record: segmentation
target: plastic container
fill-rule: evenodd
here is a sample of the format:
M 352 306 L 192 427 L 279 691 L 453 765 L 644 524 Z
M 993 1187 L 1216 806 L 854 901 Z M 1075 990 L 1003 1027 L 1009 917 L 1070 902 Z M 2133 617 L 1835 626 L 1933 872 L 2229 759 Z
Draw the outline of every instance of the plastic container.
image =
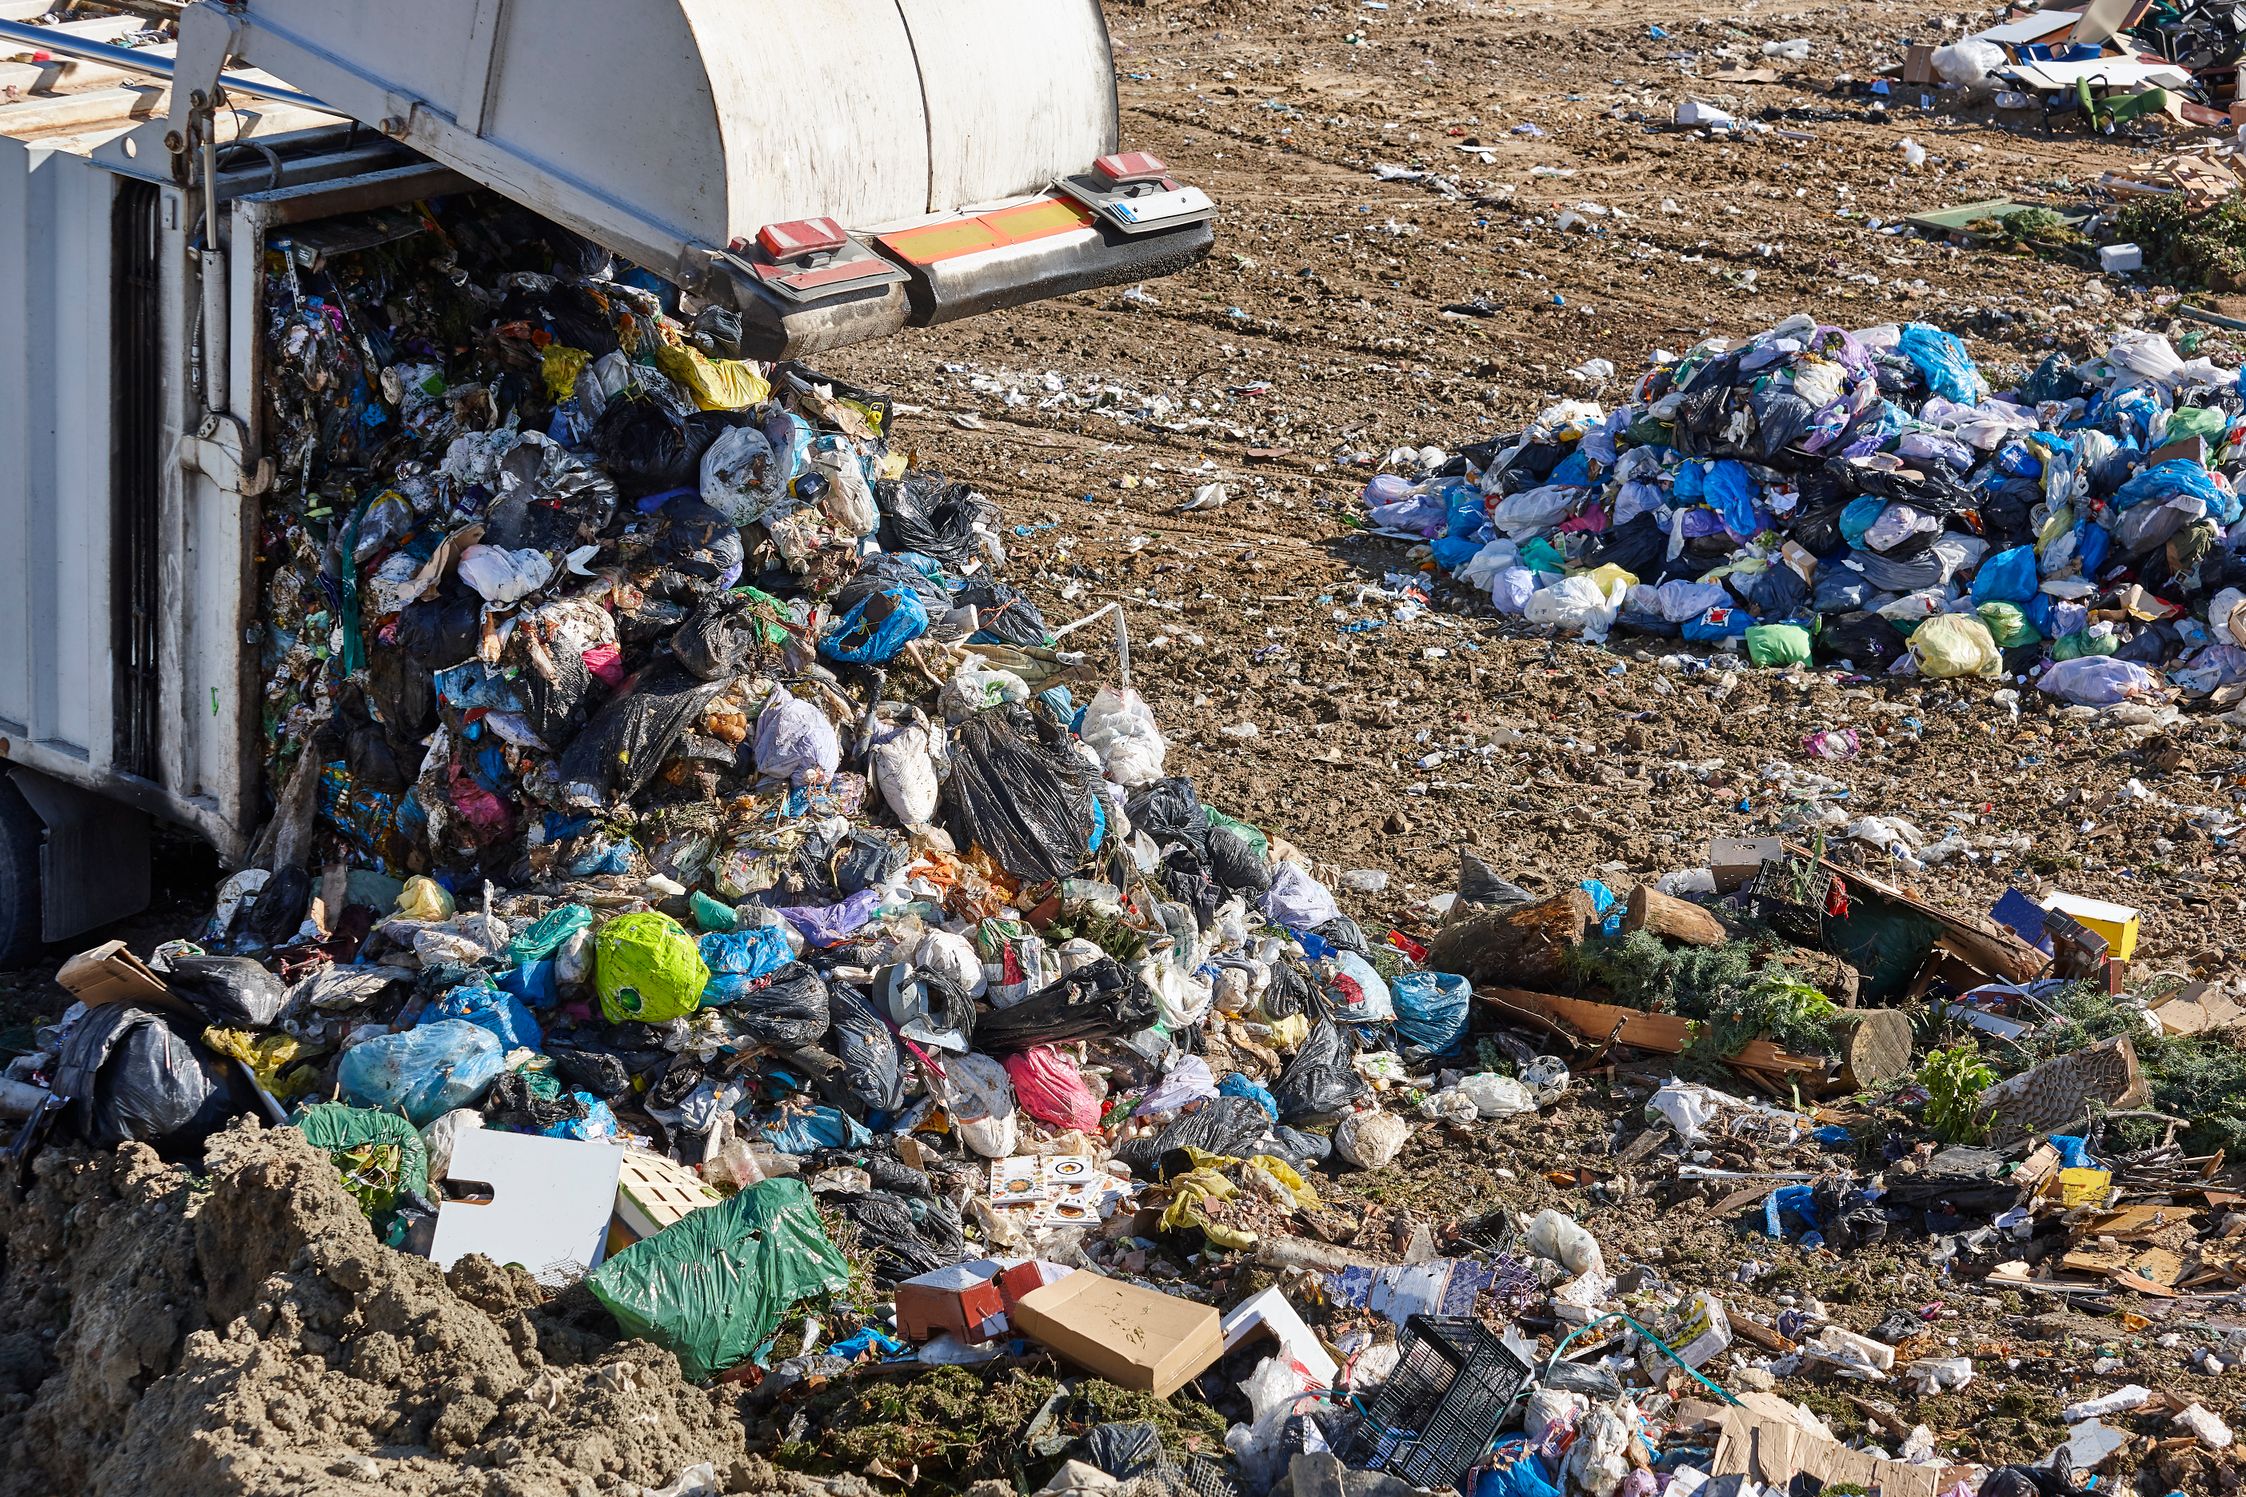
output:
M 1423 1489 L 1459 1488 L 1467 1471 L 1483 1462 L 1511 1407 L 1527 1385 L 1532 1369 L 1493 1332 L 1473 1318 L 1410 1316 L 1399 1343 L 1399 1359 L 1393 1374 L 1360 1405 L 1350 1410 L 1332 1445 L 1347 1467 L 1382 1470 Z

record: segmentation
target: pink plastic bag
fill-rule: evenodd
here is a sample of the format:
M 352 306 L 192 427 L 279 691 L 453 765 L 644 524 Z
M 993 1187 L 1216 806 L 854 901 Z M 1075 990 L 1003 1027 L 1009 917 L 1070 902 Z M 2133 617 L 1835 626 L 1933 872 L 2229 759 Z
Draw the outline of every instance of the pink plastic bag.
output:
M 1101 1111 L 1074 1064 L 1051 1045 L 1043 1045 L 1006 1057 L 1003 1064 L 1013 1082 L 1020 1108 L 1037 1120 L 1058 1127 L 1094 1132 L 1100 1128 Z

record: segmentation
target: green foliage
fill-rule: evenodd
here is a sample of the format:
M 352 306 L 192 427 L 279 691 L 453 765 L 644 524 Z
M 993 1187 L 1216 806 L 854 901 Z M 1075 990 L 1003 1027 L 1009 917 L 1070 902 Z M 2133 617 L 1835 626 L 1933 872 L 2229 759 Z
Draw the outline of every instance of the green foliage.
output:
M 355 1147 L 333 1151 L 330 1156 L 341 1173 L 344 1186 L 370 1218 L 379 1218 L 394 1209 L 402 1185 L 403 1157 L 401 1147 L 394 1143 L 369 1143 Z
M 2234 198 L 2210 210 L 2196 212 L 2186 207 L 2181 195 L 2127 202 L 2114 213 L 2113 228 L 2118 239 L 2139 244 L 2149 267 L 2158 270 L 2178 285 L 2210 287 L 2225 290 L 2246 289 L 2246 201 Z
M 1979 1054 L 1977 1042 L 1969 1038 L 1954 1046 L 1930 1051 L 1917 1074 L 1917 1083 L 1929 1093 L 1923 1116 L 1928 1127 L 1947 1144 L 1973 1143 L 1986 1136 L 1988 1125 L 1979 1104 L 1980 1093 L 1999 1079 L 1997 1072 Z
M 1750 941 L 1730 941 L 1714 947 L 1670 947 L 1653 934 L 1639 930 L 1617 938 L 1596 938 L 1581 943 L 1568 954 L 1569 973 L 1581 985 L 1605 990 L 1619 1004 L 1649 1012 L 1672 1013 L 1698 1021 L 1687 1055 L 1705 1061 L 1719 1061 L 1737 1054 L 1750 1040 L 1766 1035 L 1784 1048 L 1807 1054 L 1829 1054 L 1840 1045 L 1839 1012 L 1827 996 L 1784 965 L 1758 966 L 1759 953 Z

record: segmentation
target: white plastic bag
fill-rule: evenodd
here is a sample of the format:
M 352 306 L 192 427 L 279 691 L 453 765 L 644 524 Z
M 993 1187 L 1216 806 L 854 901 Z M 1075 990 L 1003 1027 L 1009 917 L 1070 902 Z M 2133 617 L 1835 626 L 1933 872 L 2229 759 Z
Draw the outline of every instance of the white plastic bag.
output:
M 834 726 L 814 703 L 796 698 L 783 686 L 776 686 L 759 715 L 756 726 L 754 756 L 759 774 L 776 779 L 784 778 L 798 784 L 821 782 L 834 774 L 840 763 L 840 742 Z
M 2107 707 L 2161 692 L 2161 679 L 2142 665 L 2109 656 L 2085 656 L 2051 665 L 2037 681 L 2038 690 L 2078 705 Z
M 1470 1101 L 1479 1117 L 1489 1119 L 1535 1112 L 1538 1104 L 1530 1089 L 1520 1081 L 1496 1073 L 1484 1072 L 1465 1077 L 1458 1084 L 1456 1092 Z
M 967 992 L 970 997 L 981 997 L 987 989 L 987 977 L 979 954 L 964 936 L 944 931 L 930 931 L 920 940 L 911 959 L 916 969 L 938 975 Z
M 1410 1125 L 1404 1118 L 1377 1109 L 1349 1113 L 1334 1130 L 1334 1145 L 1345 1161 L 1360 1169 L 1379 1169 L 1393 1162 L 1410 1136 Z
M 463 1131 L 485 1127 L 483 1116 L 473 1108 L 463 1107 L 444 1113 L 420 1130 L 428 1156 L 428 1177 L 432 1183 L 444 1180 L 448 1175 L 452 1155 L 459 1136 Z
M 1660 1088 L 1646 1104 L 1646 1115 L 1649 1122 L 1665 1120 L 1683 1141 L 1692 1142 L 1699 1139 L 1707 1125 L 1722 1113 L 1721 1095 L 1708 1088 L 1673 1079 Z
M 1079 732 L 1082 739 L 1099 756 L 1106 778 L 1128 789 L 1135 789 L 1163 778 L 1167 747 L 1150 709 L 1135 690 L 1102 687 L 1087 706 Z
M 879 524 L 880 513 L 856 450 L 845 437 L 829 433 L 813 439 L 809 455 L 811 463 L 828 482 L 828 492 L 820 501 L 820 510 L 841 534 L 860 537 L 872 534 Z
M 459 577 L 488 603 L 502 605 L 516 602 L 543 587 L 553 574 L 553 563 L 544 553 L 534 549 L 512 550 L 478 544 L 467 547 L 462 553 L 458 566 Z
M 1270 887 L 1262 902 L 1265 913 L 1277 924 L 1298 930 L 1313 929 L 1335 918 L 1340 911 L 1331 891 L 1299 865 L 1290 861 L 1281 861 L 1273 870 Z
M 1003 1065 L 987 1056 L 972 1052 L 950 1058 L 945 1064 L 945 1073 L 935 1084 L 936 1093 L 958 1127 L 963 1143 L 983 1158 L 1009 1157 L 1019 1141 L 1013 1088 Z
M 1566 578 L 1551 586 L 1531 594 L 1523 608 L 1523 616 L 1530 622 L 1582 634 L 1587 641 L 1595 643 L 1603 640 L 1611 629 L 1627 593 L 1627 585 L 1618 579 L 1603 593 L 1597 582 L 1585 574 Z
M 726 428 L 703 453 L 699 471 L 701 499 L 735 526 L 747 525 L 761 520 L 774 503 L 771 480 L 776 458 L 769 440 L 755 426 L 738 426 Z
M 871 777 L 885 804 L 907 829 L 916 829 L 931 824 L 939 806 L 940 784 L 935 758 L 937 731 L 916 707 L 898 721 L 884 723 L 877 729 L 870 746 Z
M 1523 1237 L 1523 1244 L 1529 1252 L 1557 1263 L 1574 1275 L 1603 1274 L 1605 1270 L 1602 1249 L 1592 1234 L 1569 1216 L 1555 1209 L 1546 1209 L 1532 1219 Z
M 1932 70 L 1943 82 L 1961 86 L 1979 82 L 2006 65 L 2007 59 L 2003 49 L 1995 43 L 1977 39 L 1967 39 L 1937 48 L 1931 59 Z

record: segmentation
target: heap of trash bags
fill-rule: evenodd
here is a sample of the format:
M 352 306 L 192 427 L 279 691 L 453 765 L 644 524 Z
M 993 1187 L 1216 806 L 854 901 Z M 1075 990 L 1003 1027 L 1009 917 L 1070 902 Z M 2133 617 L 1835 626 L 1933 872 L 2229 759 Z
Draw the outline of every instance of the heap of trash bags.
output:
M 1164 733 L 1128 685 L 1094 686 L 1033 602 L 1007 583 L 996 507 L 893 443 L 888 400 L 794 364 L 742 360 L 734 319 L 504 204 L 435 202 L 413 235 L 350 255 L 270 257 L 265 395 L 279 473 L 264 503 L 262 645 L 273 817 L 201 932 L 139 961 L 112 946 L 75 958 L 61 978 L 81 999 L 11 1076 L 50 1088 L 58 1126 L 97 1146 L 141 1140 L 178 1159 L 245 1112 L 296 1124 L 327 1149 L 389 1242 L 445 1257 L 446 1220 L 503 1222 L 505 1200 L 447 1213 L 450 1163 L 499 1134 L 602 1149 L 533 1161 L 545 1178 L 616 1169 L 616 1147 L 686 1169 L 684 1219 L 617 1214 L 642 1239 L 603 1264 L 606 1236 L 567 1241 L 561 1214 L 525 1222 L 544 1267 L 575 1264 L 628 1330 L 669 1344 L 701 1376 L 749 1356 L 793 1298 L 840 1287 L 842 1268 L 803 1199 L 766 1194 L 713 1227 L 699 1208 L 810 1179 L 868 1247 L 880 1285 L 1109 1219 L 1159 1179 L 1194 1176 L 1162 1206 L 1167 1222 L 1223 1236 L 1206 1207 L 1241 1184 L 1315 1200 L 1302 1170 L 1388 1164 L 1420 1119 L 1380 1096 L 1403 1077 L 1465 1071 L 1468 988 L 1359 929 L 1306 855 L 1167 772 Z M 666 1276 L 706 1274 L 717 1258 L 760 1298 L 716 1316 L 663 1305 Z M 745 1258 L 788 1236 L 809 1243 L 785 1283 L 763 1282 Z M 1486 1076 L 1447 1106 L 1531 1109 L 1518 1084 Z
M 1511 615 L 1597 641 L 1616 631 L 1738 650 L 1759 666 L 1829 665 L 1934 678 L 2032 676 L 2052 696 L 2093 707 L 2175 692 L 2199 699 L 2246 682 L 2246 572 L 2236 480 L 2246 453 L 2246 407 L 2239 372 L 2181 356 L 2160 334 L 2122 332 L 2102 357 L 2079 365 L 2053 353 L 2018 387 L 1995 394 L 1957 336 L 1923 323 L 1845 331 L 1799 315 L 1746 340 L 1709 339 L 1680 357 L 1659 353 L 1621 406 L 1563 400 L 1510 440 L 1398 453 L 1363 492 L 1372 528 L 1425 543 L 1432 565 Z

